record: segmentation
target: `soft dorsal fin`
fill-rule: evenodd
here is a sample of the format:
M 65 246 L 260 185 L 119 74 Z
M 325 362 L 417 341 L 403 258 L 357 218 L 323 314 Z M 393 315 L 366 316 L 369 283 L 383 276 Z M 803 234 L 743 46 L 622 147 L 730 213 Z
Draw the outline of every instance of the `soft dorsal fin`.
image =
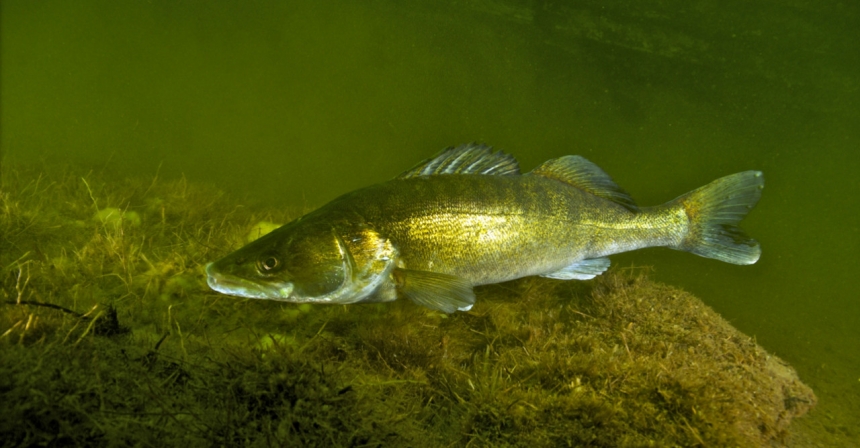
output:
M 550 178 L 565 183 L 589 193 L 616 203 L 632 211 L 638 211 L 638 207 L 628 193 L 621 189 L 600 167 L 580 156 L 564 156 L 559 158 L 548 160 L 533 170 L 529 174 Z
M 435 157 L 423 161 L 414 167 L 401 174 L 396 178 L 401 179 L 423 176 L 447 174 L 511 175 L 519 175 L 520 171 L 518 163 L 512 156 L 501 151 L 493 152 L 492 147 L 481 144 L 471 143 L 445 149 Z

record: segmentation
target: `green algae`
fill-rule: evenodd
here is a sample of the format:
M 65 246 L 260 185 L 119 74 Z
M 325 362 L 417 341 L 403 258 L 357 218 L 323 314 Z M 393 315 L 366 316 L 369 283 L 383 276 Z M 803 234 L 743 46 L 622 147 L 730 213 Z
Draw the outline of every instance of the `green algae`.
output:
M 592 447 L 689 446 L 779 446 L 790 442 L 789 423 L 812 407 L 817 399 L 787 364 L 768 354 L 689 293 L 648 280 L 647 269 L 615 269 L 592 282 L 565 282 L 536 278 L 479 288 L 477 304 L 471 312 L 446 315 L 402 301 L 385 304 L 313 306 L 225 297 L 207 289 L 201 266 L 239 246 L 260 222 L 287 222 L 299 213 L 242 206 L 216 189 L 179 180 L 119 180 L 69 169 L 6 169 L 3 174 L 0 220 L 3 306 L 0 310 L 0 414 L 0 438 L 6 446 L 58 444 L 99 445 L 396 446 L 588 446 Z M 137 215 L 139 223 L 119 218 L 109 226 L 90 218 L 108 208 Z

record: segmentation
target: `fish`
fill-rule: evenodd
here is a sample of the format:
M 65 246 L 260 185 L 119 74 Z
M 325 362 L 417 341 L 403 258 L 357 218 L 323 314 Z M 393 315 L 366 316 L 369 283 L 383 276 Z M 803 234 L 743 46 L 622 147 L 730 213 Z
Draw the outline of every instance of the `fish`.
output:
M 754 170 L 731 174 L 655 207 L 641 207 L 599 167 L 581 156 L 570 155 L 552 159 L 523 175 L 515 158 L 484 144 L 473 143 L 448 148 L 388 181 L 346 193 L 323 206 L 284 225 L 205 267 L 208 285 L 215 291 L 232 296 L 300 303 L 344 304 L 393 301 L 404 297 L 417 304 L 446 313 L 470 310 L 475 302 L 474 287 L 532 276 L 563 280 L 590 280 L 608 270 L 610 263 L 608 256 L 647 247 L 666 247 L 733 264 L 750 266 L 760 259 L 761 245 L 739 228 L 739 223 L 759 201 L 764 184 L 763 173 Z

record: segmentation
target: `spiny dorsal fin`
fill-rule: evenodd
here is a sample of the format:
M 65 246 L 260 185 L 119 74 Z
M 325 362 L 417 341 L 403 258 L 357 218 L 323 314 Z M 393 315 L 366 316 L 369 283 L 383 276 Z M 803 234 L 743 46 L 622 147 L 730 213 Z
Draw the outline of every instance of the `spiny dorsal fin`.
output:
M 423 176 L 446 174 L 512 175 L 519 175 L 520 171 L 518 163 L 513 157 L 500 151 L 493 152 L 492 147 L 481 144 L 471 143 L 445 149 L 435 157 L 423 161 L 414 167 L 401 174 L 396 178 L 401 179 Z
M 638 207 L 628 193 L 622 189 L 599 167 L 581 156 L 564 156 L 556 159 L 548 160 L 528 174 L 536 175 L 560 181 L 594 195 L 614 202 L 632 211 L 638 211 Z

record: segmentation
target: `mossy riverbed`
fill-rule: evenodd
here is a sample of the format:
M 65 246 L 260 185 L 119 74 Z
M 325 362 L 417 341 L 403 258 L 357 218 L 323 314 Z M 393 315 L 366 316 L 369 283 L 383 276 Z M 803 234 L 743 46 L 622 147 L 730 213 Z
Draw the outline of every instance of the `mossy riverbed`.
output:
M 0 265 L 3 269 L 0 315 L 0 443 L 4 446 L 41 445 L 238 446 L 410 446 L 766 447 L 790 444 L 790 423 L 814 406 L 816 398 L 787 364 L 766 352 L 695 297 L 679 289 L 649 280 L 647 268 L 615 268 L 594 281 L 580 282 L 532 278 L 477 289 L 477 303 L 471 312 L 444 315 L 407 302 L 343 306 L 312 306 L 225 297 L 207 289 L 202 267 L 243 244 L 247 239 L 300 215 L 302 210 L 273 211 L 246 205 L 208 186 L 161 179 L 128 180 L 67 168 L 4 167 L 0 195 Z

